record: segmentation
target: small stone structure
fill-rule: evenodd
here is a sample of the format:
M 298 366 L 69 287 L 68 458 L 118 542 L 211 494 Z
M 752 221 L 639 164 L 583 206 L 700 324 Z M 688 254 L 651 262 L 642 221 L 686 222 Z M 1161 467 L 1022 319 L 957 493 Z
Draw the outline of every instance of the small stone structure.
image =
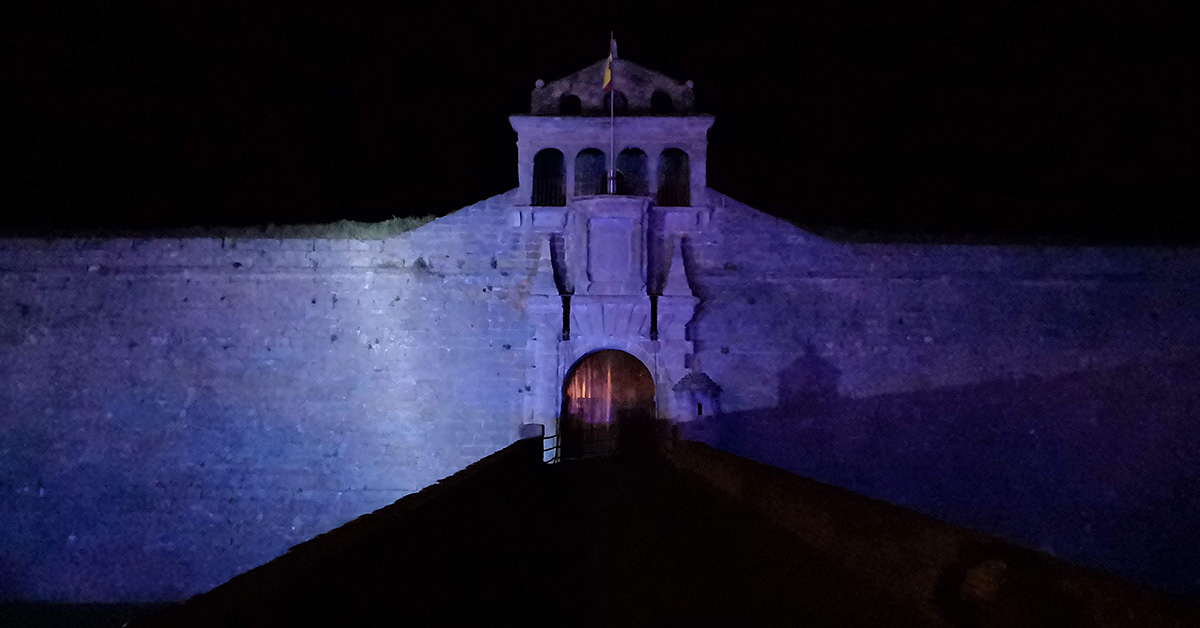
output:
M 169 600 L 204 591 L 300 542 L 420 489 L 513 442 L 528 423 L 555 435 L 567 373 L 590 352 L 615 348 L 637 357 L 653 375 L 659 414 L 719 447 L 1145 581 L 1167 573 L 1179 591 L 1195 593 L 1196 566 L 1177 564 L 1198 525 L 1193 479 L 1200 448 L 1194 417 L 1200 368 L 1200 252 L 1192 249 L 870 244 L 829 241 L 706 187 L 706 135 L 714 118 L 694 111 L 691 86 L 621 59 L 614 70 L 624 111 L 611 128 L 600 86 L 603 62 L 534 89 L 531 113 L 510 118 L 518 134 L 518 187 L 401 235 L 373 241 L 337 239 L 0 239 L 0 598 L 58 601 Z M 612 148 L 618 194 L 605 193 Z

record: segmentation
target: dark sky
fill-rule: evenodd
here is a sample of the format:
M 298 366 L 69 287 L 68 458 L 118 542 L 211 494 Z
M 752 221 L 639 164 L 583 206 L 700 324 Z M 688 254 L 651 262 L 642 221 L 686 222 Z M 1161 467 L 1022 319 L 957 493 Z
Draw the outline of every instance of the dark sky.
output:
M 718 117 L 709 137 L 709 185 L 729 195 L 800 223 L 919 232 L 1061 236 L 1120 242 L 1200 243 L 1199 21 L 1195 3 L 1138 2 L 1111 9 L 1057 3 L 809 3 L 781 13 L 739 2 L 700 11 L 697 1 L 590 3 L 485 3 L 463 9 L 448 3 L 375 3 L 369 8 L 301 3 L 97 1 L 10 4 L 0 10 L 0 93 L 8 104 L 3 123 L 0 201 L 8 231 L 38 225 L 169 226 L 379 220 L 395 215 L 444 213 L 516 186 L 515 145 L 507 115 L 527 111 L 534 79 L 552 80 L 604 57 L 609 29 L 615 29 L 622 57 L 694 83 L 699 108 Z

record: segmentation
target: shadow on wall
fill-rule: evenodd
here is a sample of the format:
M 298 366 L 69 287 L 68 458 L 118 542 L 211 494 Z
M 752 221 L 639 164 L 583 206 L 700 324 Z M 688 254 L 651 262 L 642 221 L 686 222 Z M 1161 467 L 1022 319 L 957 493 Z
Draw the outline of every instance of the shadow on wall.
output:
M 856 399 L 837 396 L 838 369 L 810 347 L 781 373 L 778 407 L 725 414 L 682 426 L 684 436 L 751 459 L 913 509 L 1185 596 L 1200 597 L 1200 568 L 1191 559 L 1194 539 L 1200 536 L 1200 430 L 1195 429 L 1195 414 L 1200 405 L 1200 355 L 1168 362 L 1071 373 L 1050 379 L 1026 377 Z
M 804 345 L 805 354 L 795 360 L 781 371 L 778 392 L 778 397 L 781 408 L 804 409 L 811 411 L 818 409 L 826 410 L 836 404 L 837 396 L 837 388 L 841 373 L 834 365 L 819 356 L 813 344 L 809 342 Z

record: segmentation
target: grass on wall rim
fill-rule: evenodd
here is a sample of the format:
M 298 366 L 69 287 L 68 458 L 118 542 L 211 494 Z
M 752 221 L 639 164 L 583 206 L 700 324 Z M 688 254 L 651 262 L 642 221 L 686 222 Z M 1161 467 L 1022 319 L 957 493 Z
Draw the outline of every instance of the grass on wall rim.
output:
M 260 239 L 344 239 L 365 240 L 382 239 L 402 234 L 432 222 L 438 216 L 432 215 L 397 217 L 378 222 L 364 222 L 348 220 L 317 224 L 275 224 L 239 226 L 202 226 L 146 228 L 107 228 L 103 227 L 58 229 L 50 228 L 19 230 L 4 234 L 0 237 L 64 238 L 223 238 Z

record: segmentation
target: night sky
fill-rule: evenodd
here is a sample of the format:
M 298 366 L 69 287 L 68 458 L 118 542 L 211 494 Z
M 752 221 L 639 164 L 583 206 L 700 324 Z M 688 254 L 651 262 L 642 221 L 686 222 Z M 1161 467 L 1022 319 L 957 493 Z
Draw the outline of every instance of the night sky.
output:
M 507 115 L 527 112 L 534 79 L 554 80 L 605 56 L 609 30 L 614 28 L 622 57 L 694 84 L 698 108 L 717 117 L 709 136 L 709 184 L 728 195 L 801 224 L 901 232 L 1127 243 L 1200 243 L 1200 88 L 1200 14 L 1195 3 L 1163 4 L 1144 1 L 1109 9 L 1054 3 L 923 3 L 826 2 L 798 5 L 784 13 L 738 3 L 701 10 L 699 2 L 547 3 L 375 3 L 369 8 L 290 2 L 26 2 L 0 8 L 0 102 L 4 102 L 0 202 L 9 234 L 37 228 L 146 227 L 377 220 L 406 215 L 443 214 L 516 186 L 516 150 Z

